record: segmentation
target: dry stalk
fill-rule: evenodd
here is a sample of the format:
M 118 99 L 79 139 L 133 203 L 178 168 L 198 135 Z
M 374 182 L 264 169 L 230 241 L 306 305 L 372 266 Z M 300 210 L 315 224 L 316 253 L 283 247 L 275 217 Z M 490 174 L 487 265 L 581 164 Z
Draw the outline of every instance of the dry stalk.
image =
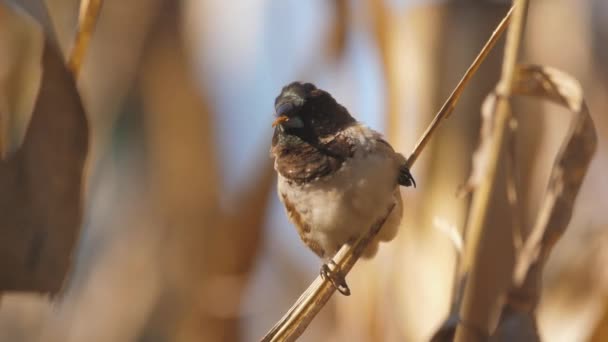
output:
M 85 53 L 88 46 L 98 18 L 103 1 L 104 0 L 81 0 L 77 32 L 71 52 L 67 62 L 68 68 L 73 74 L 75 79 L 77 79 L 82 68 Z
M 471 208 L 469 222 L 467 230 L 468 239 L 463 266 L 463 270 L 469 270 L 474 259 L 481 230 L 485 221 L 489 200 L 495 177 L 498 161 L 503 151 L 504 139 L 510 114 L 507 98 L 511 95 L 511 87 L 523 29 L 524 18 L 528 2 L 527 0 L 514 0 L 519 6 L 515 7 L 514 22 L 509 31 L 505 48 L 505 56 L 503 62 L 501 79 L 497 91 L 499 95 L 494 108 L 496 114 L 493 120 L 492 136 L 493 138 L 488 153 L 489 157 L 485 164 L 484 173 L 476 189 Z
M 265 342 L 276 341 L 293 341 L 301 335 L 316 315 L 333 295 L 335 289 L 329 281 L 319 275 L 277 324 L 261 340 Z M 449 97 L 439 111 L 415 147 L 407 162 L 407 166 L 411 168 L 425 147 L 438 126 L 453 110 L 457 102 L 469 81 L 495 45 L 502 34 L 507 28 L 513 12 L 512 7 L 497 27 Z M 368 233 L 363 236 L 352 245 L 344 245 L 333 258 L 336 265 L 336 271 L 346 276 L 363 252 L 368 244 L 373 239 L 392 210 L 394 205 L 388 209 L 387 214 L 373 225 Z
M 489 147 L 488 158 L 485 165 L 484 174 L 479 185 L 475 191 L 470 211 L 467 233 L 467 240 L 462 269 L 474 273 L 478 263 L 483 262 L 479 258 L 479 241 L 481 240 L 488 213 L 490 198 L 496 182 L 497 167 L 503 153 L 507 129 L 510 116 L 510 108 L 508 100 L 512 92 L 514 74 L 519 51 L 528 4 L 528 0 L 514 0 L 514 7 L 513 22 L 509 29 L 506 42 L 500 82 L 497 87 L 498 97 L 495 108 L 495 116 L 492 134 L 493 138 Z M 477 324 L 471 318 L 476 310 L 475 299 L 475 286 L 473 277 L 466 286 L 462 306 L 460 311 L 462 321 L 467 322 L 466 326 L 462 324 L 456 328 L 455 342 L 475 341 L 480 339 L 480 334 L 486 334 L 487 322 L 471 329 L 471 324 Z

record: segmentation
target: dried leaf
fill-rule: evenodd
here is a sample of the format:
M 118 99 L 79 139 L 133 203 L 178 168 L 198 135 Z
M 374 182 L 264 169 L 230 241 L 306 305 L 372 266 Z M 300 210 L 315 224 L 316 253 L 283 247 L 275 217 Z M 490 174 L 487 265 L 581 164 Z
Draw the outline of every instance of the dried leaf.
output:
M 525 244 L 518 261 L 515 273 L 515 283 L 520 285 L 523 281 L 530 267 L 535 263 L 543 263 L 554 245 L 564 232 L 570 220 L 577 195 L 597 146 L 597 137 L 594 125 L 586 105 L 582 97 L 582 88 L 573 78 L 557 70 L 546 67 L 536 66 L 522 66 L 518 70 L 514 92 L 518 95 L 543 97 L 567 107 L 575 116 L 571 123 L 569 131 L 556 158 L 539 216 L 533 229 Z
M 557 103 L 568 108 L 575 115 L 553 166 L 548 187 L 535 225 L 518 256 L 514 272 L 514 284 L 508 294 L 498 327 L 493 337 L 497 341 L 539 341 L 534 313 L 540 297 L 542 269 L 551 250 L 568 226 L 577 195 L 596 149 L 597 141 L 596 131 L 582 96 L 582 88 L 574 79 L 564 73 L 548 67 L 528 65 L 518 67 L 515 77 L 513 91 L 515 95 L 540 97 Z
M 72 76 L 65 66 L 61 54 L 54 43 L 48 40 L 44 43 L 42 63 L 43 74 L 40 89 L 22 146 L 8 159 L 0 162 L 0 235 L 0 291 L 34 291 L 55 293 L 60 290 L 71 264 L 71 257 L 81 222 L 81 185 L 88 141 L 87 119 Z
M 11 10 L 0 4 L 0 61 L 0 159 L 4 159 L 11 155 L 20 146 L 33 110 L 40 83 L 42 72 L 40 63 L 42 55 L 43 37 L 41 30 L 32 19 Z
M 41 26 L 47 37 L 51 42 L 56 43 L 57 41 L 57 36 L 54 29 L 52 21 L 44 1 L 42 0 L 4 0 L 2 1 L 8 4 L 8 5 L 23 11 L 36 20 Z

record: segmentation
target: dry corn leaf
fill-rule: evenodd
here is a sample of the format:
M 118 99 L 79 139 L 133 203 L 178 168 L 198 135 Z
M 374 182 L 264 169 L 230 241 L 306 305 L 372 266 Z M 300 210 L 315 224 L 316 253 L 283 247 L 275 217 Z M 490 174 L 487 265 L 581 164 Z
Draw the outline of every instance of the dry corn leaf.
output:
M 41 76 L 41 69 L 40 62 L 42 53 L 43 39 L 42 32 L 34 20 L 9 9 L 0 4 L 0 137 L 0 159 L 5 159 L 15 151 L 21 143 L 25 134 L 26 125 L 30 118 L 39 87 Z
M 582 89 L 578 82 L 566 74 L 554 69 L 542 66 L 527 65 L 519 66 L 515 75 L 513 94 L 520 96 L 532 96 L 549 100 L 566 107 L 574 114 L 570 129 L 556 158 L 543 204 L 535 226 L 525 243 L 519 250 L 514 276 L 514 285 L 506 297 L 497 330 L 491 338 L 496 341 L 535 341 L 539 339 L 534 312 L 540 296 L 540 279 L 543 265 L 552 248 L 563 233 L 569 222 L 577 194 L 596 148 L 597 140 L 595 129 L 582 95 Z M 465 188 L 469 191 L 477 186 L 481 175 L 485 174 L 488 152 L 494 138 L 492 132 L 497 96 L 491 93 L 486 99 L 482 107 L 482 125 L 479 146 L 473 157 L 473 170 Z M 446 327 L 453 327 L 454 320 L 458 321 L 456 317 L 452 316 L 435 335 L 436 340 L 446 341 L 452 339 L 454 335 L 445 335 Z
M 12 7 L 18 11 L 22 11 L 36 20 L 46 34 L 48 40 L 50 40 L 54 44 L 57 40 L 57 38 L 52 21 L 44 1 L 42 0 L 1 0 L 5 3 Z
M 493 336 L 495 340 L 539 341 L 534 315 L 540 297 L 542 268 L 550 252 L 565 230 L 569 223 L 577 195 L 596 149 L 597 139 L 594 125 L 582 95 L 582 89 L 576 80 L 561 71 L 543 66 L 526 65 L 519 66 L 515 75 L 514 95 L 531 96 L 546 99 L 568 108 L 574 115 L 568 132 L 553 165 L 547 190 L 535 224 L 517 257 L 514 273 L 514 283 L 506 298 L 498 328 Z
M 67 69 L 58 48 L 52 40 L 47 39 L 44 43 L 42 61 L 42 80 L 32 115 L 22 145 L 8 158 L 0 162 L 0 266 L 0 291 L 36 291 L 54 294 L 60 290 L 71 264 L 71 257 L 81 222 L 81 186 L 88 141 L 87 123 L 84 111 L 73 77 Z

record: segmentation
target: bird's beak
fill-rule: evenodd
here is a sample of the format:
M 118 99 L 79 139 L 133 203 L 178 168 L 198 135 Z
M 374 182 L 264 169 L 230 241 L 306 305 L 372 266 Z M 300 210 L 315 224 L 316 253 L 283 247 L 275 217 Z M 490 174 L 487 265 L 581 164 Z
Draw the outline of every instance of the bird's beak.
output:
M 289 121 L 289 117 L 285 115 L 280 115 L 272 124 L 273 129 L 276 126 L 285 122 Z
M 278 125 L 289 128 L 300 128 L 304 127 L 304 124 L 302 120 L 299 116 L 293 116 L 281 115 L 272 123 L 272 127 L 274 127 Z

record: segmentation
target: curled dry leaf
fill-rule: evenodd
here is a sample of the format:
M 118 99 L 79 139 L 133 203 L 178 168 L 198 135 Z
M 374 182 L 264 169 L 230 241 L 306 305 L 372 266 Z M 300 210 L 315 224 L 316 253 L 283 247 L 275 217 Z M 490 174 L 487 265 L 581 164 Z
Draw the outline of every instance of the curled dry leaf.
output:
M 0 291 L 32 291 L 55 293 L 60 290 L 71 264 L 71 257 L 81 222 L 81 186 L 88 141 L 88 127 L 83 107 L 72 76 L 65 66 L 62 56 L 55 44 L 47 39 L 44 44 L 42 58 L 42 80 L 32 115 L 22 146 L 7 159 L 0 162 L 0 248 Z
M 548 67 L 528 65 L 518 67 L 515 76 L 513 90 L 514 95 L 539 97 L 567 107 L 574 115 L 570 128 L 554 164 L 540 214 L 532 232 L 524 245 L 517 249 L 519 253 L 514 273 L 514 283 L 505 300 L 499 324 L 491 340 L 501 341 L 505 340 L 532 341 L 539 340 L 534 314 L 540 295 L 540 279 L 543 265 L 552 248 L 563 233 L 569 222 L 577 194 L 596 148 L 597 140 L 595 129 L 582 95 L 582 89 L 576 80 L 557 70 Z M 493 137 L 491 133 L 494 125 L 494 115 L 497 97 L 494 93 L 486 98 L 482 107 L 482 122 L 480 144 L 473 157 L 473 170 L 464 190 L 469 191 L 476 187 L 485 171 L 489 146 L 491 146 Z M 451 315 L 451 319 L 445 322 L 443 328 L 434 335 L 438 341 L 451 340 L 454 335 L 445 335 L 446 327 L 452 327 L 455 317 Z
M 43 37 L 41 30 L 34 20 L 11 10 L 0 4 L 0 56 L 0 159 L 5 159 L 13 153 L 20 145 L 25 134 L 25 130 L 31 116 L 38 91 L 41 77 L 41 69 L 40 62 L 42 53 Z
M 53 25 L 52 21 L 44 1 L 42 0 L 1 0 L 10 6 L 16 9 L 23 11 L 28 15 L 35 19 L 42 28 L 45 33 L 48 40 L 54 45 L 56 45 L 57 37 Z
M 542 269 L 550 252 L 565 230 L 570 220 L 577 195 L 596 149 L 597 139 L 595 128 L 582 96 L 582 89 L 576 80 L 561 71 L 541 66 L 527 65 L 518 67 L 515 77 L 513 91 L 515 95 L 532 96 L 550 100 L 568 108 L 574 115 L 568 132 L 553 165 L 547 190 L 535 224 L 517 257 L 514 273 L 513 285 L 508 294 L 502 312 L 498 327 L 493 337 L 497 340 L 539 341 L 534 314 L 537 305 L 540 298 Z
M 519 68 L 517 73 L 515 93 L 521 95 L 543 97 L 566 107 L 575 115 L 553 166 L 548 185 L 537 221 L 518 258 L 517 266 L 515 270 L 515 285 L 521 285 L 528 273 L 529 268 L 535 263 L 543 264 L 554 245 L 564 232 L 570 220 L 577 195 L 597 146 L 597 137 L 595 128 L 587 107 L 583 99 L 581 86 L 571 77 L 555 69 L 538 66 L 524 66 Z

